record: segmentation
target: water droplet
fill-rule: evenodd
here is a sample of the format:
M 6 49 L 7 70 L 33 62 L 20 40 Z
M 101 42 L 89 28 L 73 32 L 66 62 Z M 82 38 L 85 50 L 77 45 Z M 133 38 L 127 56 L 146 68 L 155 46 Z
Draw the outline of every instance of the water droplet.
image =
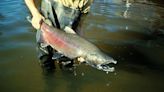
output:
M 74 72 L 74 76 L 77 76 L 77 74 L 75 70 Z
M 110 84 L 112 83 L 108 82 L 107 81 L 106 86 L 110 86 Z
M 106 86 L 109 86 L 109 83 L 107 83 Z
M 107 72 L 106 70 L 106 74 L 109 74 L 108 70 Z
M 23 56 L 20 56 L 20 58 L 23 58 Z
M 126 30 L 130 29 L 128 27 L 128 26 L 126 26 Z
M 84 73 L 81 73 L 82 76 L 84 76 Z

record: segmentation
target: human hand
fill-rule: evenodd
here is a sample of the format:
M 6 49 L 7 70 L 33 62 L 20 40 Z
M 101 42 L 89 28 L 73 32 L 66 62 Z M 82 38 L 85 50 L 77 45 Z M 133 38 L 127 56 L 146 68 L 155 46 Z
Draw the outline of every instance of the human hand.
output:
M 40 21 L 45 19 L 44 18 L 41 14 L 36 14 L 38 15 L 34 15 L 32 18 L 32 21 L 31 22 L 32 26 L 36 29 L 40 29 L 40 25 L 41 27 L 40 22 Z
M 64 29 L 66 33 L 70 33 L 75 34 L 77 33 L 71 28 L 67 26 L 64 28 Z

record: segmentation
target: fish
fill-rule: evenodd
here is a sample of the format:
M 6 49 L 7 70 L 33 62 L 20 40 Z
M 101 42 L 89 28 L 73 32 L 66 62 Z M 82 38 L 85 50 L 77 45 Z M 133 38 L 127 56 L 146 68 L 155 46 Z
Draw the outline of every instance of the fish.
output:
M 113 72 L 114 71 L 114 67 L 110 67 L 107 65 L 111 63 L 115 64 L 118 62 L 113 59 L 113 58 L 104 53 L 96 46 L 92 43 L 78 35 L 77 34 L 67 33 L 62 30 L 49 25 L 42 21 L 40 31 L 41 31 L 40 35 L 40 39 L 42 39 L 44 43 L 50 46 L 54 49 L 59 53 L 62 54 L 67 57 L 71 59 L 73 59 L 82 58 L 87 64 L 92 66 L 93 67 L 98 69 L 101 70 L 109 72 Z

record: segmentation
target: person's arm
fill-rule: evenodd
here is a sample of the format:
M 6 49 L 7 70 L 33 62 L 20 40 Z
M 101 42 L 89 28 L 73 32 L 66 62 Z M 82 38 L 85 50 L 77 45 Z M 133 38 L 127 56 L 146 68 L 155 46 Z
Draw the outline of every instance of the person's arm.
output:
M 40 13 L 36 7 L 34 1 L 35 0 L 25 0 L 25 2 L 30 11 L 32 15 L 32 22 L 31 22 L 34 28 L 39 29 L 40 29 L 40 22 L 43 18 L 44 20 L 44 18 Z

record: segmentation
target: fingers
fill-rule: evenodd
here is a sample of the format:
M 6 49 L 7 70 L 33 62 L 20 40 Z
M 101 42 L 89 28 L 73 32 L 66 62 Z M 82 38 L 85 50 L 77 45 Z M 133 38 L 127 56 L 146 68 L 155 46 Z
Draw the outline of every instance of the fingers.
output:
M 86 60 L 84 58 L 80 57 L 76 59 L 80 62 L 84 62 Z
M 65 32 L 75 34 L 77 33 L 72 29 L 69 27 L 67 26 L 64 28 Z
M 40 29 L 40 25 L 41 27 L 40 22 L 40 21 L 45 19 L 44 18 L 42 15 L 38 14 L 38 15 L 33 16 L 32 21 L 31 20 L 32 26 L 36 29 Z

